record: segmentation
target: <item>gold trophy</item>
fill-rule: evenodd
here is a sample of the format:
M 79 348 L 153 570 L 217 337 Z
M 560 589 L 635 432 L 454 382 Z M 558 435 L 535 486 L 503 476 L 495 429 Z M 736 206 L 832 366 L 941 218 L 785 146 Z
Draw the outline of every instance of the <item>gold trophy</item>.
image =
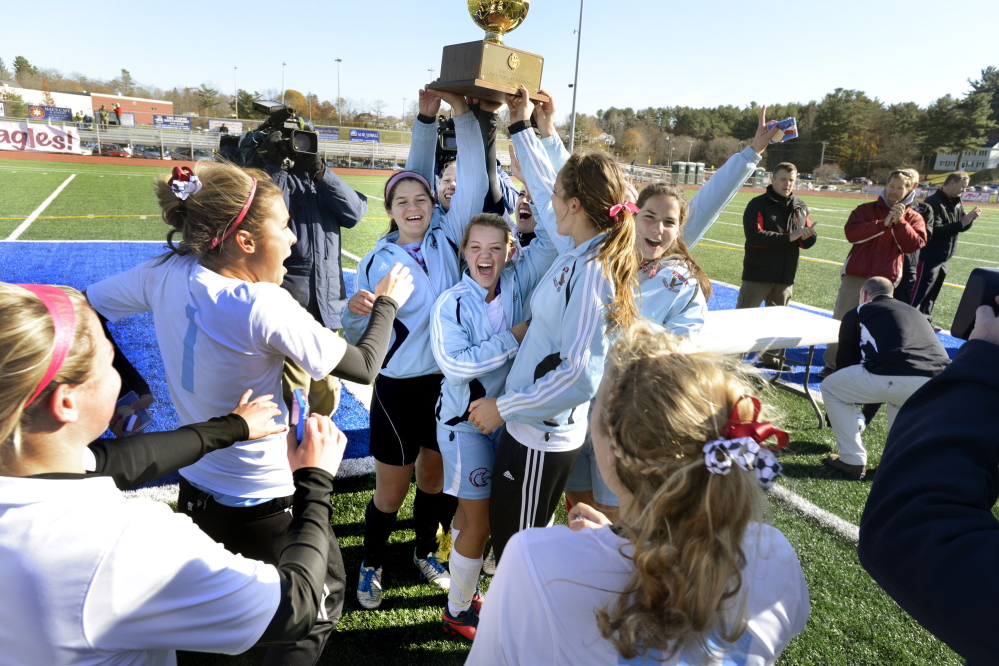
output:
M 440 71 L 440 81 L 431 84 L 429 88 L 460 93 L 467 96 L 504 102 L 506 94 L 516 93 L 520 84 L 526 87 L 533 101 L 550 101 L 547 96 L 538 94 L 544 61 L 542 56 L 511 48 L 502 43 L 503 35 L 519 26 L 526 17 L 531 0 L 467 0 L 468 10 L 474 22 L 486 31 L 485 40 L 445 46 Z

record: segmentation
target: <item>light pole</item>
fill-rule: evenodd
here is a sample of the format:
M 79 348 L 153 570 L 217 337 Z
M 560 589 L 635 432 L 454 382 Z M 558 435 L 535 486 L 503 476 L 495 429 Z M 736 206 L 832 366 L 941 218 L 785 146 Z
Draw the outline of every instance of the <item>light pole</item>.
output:
M 691 161 L 690 160 L 690 155 L 692 147 L 693 141 L 688 141 L 688 153 L 687 162 Z
M 239 67 L 234 66 L 234 102 L 235 116 L 238 120 L 238 88 L 236 82 L 236 71 Z
M 282 98 L 282 104 L 286 103 L 285 102 L 285 67 L 287 64 L 286 62 L 282 62 L 282 82 L 281 86 Z
M 578 86 L 578 79 L 579 63 L 581 43 L 581 30 L 583 18 L 583 10 L 584 0 L 580 0 L 580 7 L 579 26 L 577 32 L 577 50 L 575 68 L 575 73 L 573 86 L 573 98 L 571 116 L 569 144 L 569 151 L 572 152 L 574 148 L 576 117 L 576 102 Z
M 433 68 L 429 68 L 427 71 L 429 72 L 431 76 L 431 80 L 433 81 L 435 80 L 434 77 L 435 69 Z
M 827 143 L 827 141 L 823 141 L 821 142 L 822 146 L 822 150 L 820 158 L 820 166 L 825 163 L 824 162 L 824 155 Z
M 405 123 L 406 107 L 406 103 L 407 99 L 403 97 L 403 104 L 402 115 L 401 119 L 403 123 L 404 125 Z
M 338 91 L 337 98 L 337 104 L 339 123 L 342 127 L 342 99 L 340 95 L 340 64 L 343 60 L 338 58 L 335 61 L 337 65 L 337 82 L 338 86 L 337 91 Z
M 310 91 L 308 94 L 307 92 L 307 96 L 309 107 L 309 116 L 310 124 L 312 121 L 312 108 L 311 110 L 312 102 L 312 94 Z

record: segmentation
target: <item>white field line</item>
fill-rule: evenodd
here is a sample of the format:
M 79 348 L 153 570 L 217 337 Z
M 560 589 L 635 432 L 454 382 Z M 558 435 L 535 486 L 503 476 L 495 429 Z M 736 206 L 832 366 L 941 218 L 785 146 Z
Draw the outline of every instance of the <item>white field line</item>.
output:
M 356 262 L 360 262 L 361 258 L 343 249 L 341 249 L 341 254 Z
M 812 519 L 828 529 L 838 536 L 852 543 L 856 543 L 859 539 L 859 528 L 851 523 L 819 507 L 788 489 L 775 483 L 768 492 L 784 507 Z
M 52 202 L 71 181 L 75 178 L 76 174 L 72 174 L 47 198 L 5 239 L 9 241 L 17 240 L 18 238 Z

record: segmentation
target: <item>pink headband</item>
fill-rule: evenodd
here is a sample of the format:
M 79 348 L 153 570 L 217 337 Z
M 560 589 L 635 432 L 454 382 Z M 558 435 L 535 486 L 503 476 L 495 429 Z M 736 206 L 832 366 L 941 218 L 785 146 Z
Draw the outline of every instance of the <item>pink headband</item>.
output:
M 233 222 L 229 226 L 221 238 L 214 238 L 210 244 L 208 249 L 213 249 L 232 234 L 236 229 L 244 218 L 254 198 L 257 185 L 257 180 L 251 177 L 251 186 L 249 195 L 240 212 Z
M 38 284 L 19 284 L 19 286 L 37 295 L 48 310 L 53 323 L 54 333 L 54 348 L 52 358 L 44 376 L 37 388 L 24 406 L 26 408 L 33 402 L 58 373 L 66 358 L 74 340 L 76 327 L 76 312 L 72 302 L 66 293 L 54 286 Z
M 386 200 L 393 186 L 402 179 L 411 178 L 419 181 L 425 186 L 428 192 L 432 193 L 433 189 L 425 177 L 418 173 L 413 171 L 401 171 L 393 176 L 387 181 L 384 192 Z M 387 206 L 391 207 L 391 202 L 386 201 Z
M 608 212 L 610 217 L 616 218 L 619 213 L 625 210 L 633 214 L 640 212 L 640 208 L 635 204 L 629 201 L 611 206 Z

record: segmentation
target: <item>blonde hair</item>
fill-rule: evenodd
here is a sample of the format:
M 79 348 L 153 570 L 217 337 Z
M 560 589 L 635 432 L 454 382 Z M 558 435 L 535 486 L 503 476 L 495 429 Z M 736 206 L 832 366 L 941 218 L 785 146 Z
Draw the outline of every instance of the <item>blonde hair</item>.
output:
M 697 281 L 705 299 L 710 298 L 713 292 L 709 279 L 693 257 L 683 238 L 682 233 L 689 215 L 689 203 L 686 199 L 682 189 L 676 185 L 660 183 L 655 183 L 647 186 L 639 193 L 637 204 L 641 209 L 652 196 L 673 197 L 679 205 L 680 210 L 678 224 L 678 233 L 672 245 L 666 249 L 669 258 L 675 258 L 683 262 Z
M 17 285 L 0 282 L 0 396 L 0 468 L 7 468 L 21 455 L 22 432 L 30 428 L 42 405 L 47 404 L 52 391 L 60 384 L 78 385 L 87 381 L 92 375 L 92 362 L 97 341 L 92 339 L 85 314 L 90 308 L 86 298 L 78 291 L 70 287 L 58 286 L 68 296 L 76 311 L 76 326 L 72 347 L 58 372 L 27 409 L 25 404 L 43 380 L 53 356 L 55 341 L 55 330 L 51 314 L 39 296 Z
M 599 631 L 627 659 L 654 649 L 670 657 L 682 649 L 695 648 L 707 655 L 709 634 L 734 643 L 747 626 L 741 610 L 733 617 L 725 612 L 742 589 L 742 571 L 746 564 L 743 543 L 748 524 L 764 516 L 764 501 L 760 483 L 753 474 L 735 466 L 727 476 L 712 474 L 704 464 L 703 444 L 717 439 L 737 404 L 742 418 L 752 417 L 752 405 L 739 399 L 750 391 L 749 375 L 733 359 L 701 353 L 689 354 L 674 353 L 676 338 L 641 323 L 623 333 L 611 351 L 603 388 L 605 397 L 600 417 L 592 425 L 608 437 L 615 460 L 614 473 L 633 498 L 632 511 L 615 528 L 630 541 L 635 572 L 618 598 L 596 612 Z
M 590 223 L 601 233 L 606 233 L 594 258 L 602 265 L 604 276 L 614 287 L 614 297 L 607 307 L 608 328 L 629 326 L 637 319 L 638 311 L 634 296 L 638 286 L 637 277 L 639 256 L 635 241 L 635 224 L 631 213 L 623 208 L 612 218 L 609 213 L 611 207 L 625 202 L 628 196 L 627 185 L 616 162 L 605 153 L 597 151 L 577 151 L 571 155 L 559 173 L 565 199 L 577 198 Z
M 253 178 L 257 180 L 254 198 L 238 228 L 257 238 L 267 218 L 272 197 L 282 197 L 280 189 L 274 185 L 266 172 L 255 169 L 243 169 L 226 162 L 200 162 L 193 168 L 203 187 L 183 201 L 174 194 L 169 184 L 169 176 L 162 177 L 154 186 L 164 222 L 172 227 L 167 236 L 167 242 L 170 252 L 165 256 L 195 254 L 206 266 L 218 265 L 228 240 L 221 241 L 224 234 L 240 213 L 249 196 Z M 178 245 L 174 245 L 174 234 L 179 234 L 182 240 Z M 214 239 L 221 240 L 214 248 L 210 245 Z

